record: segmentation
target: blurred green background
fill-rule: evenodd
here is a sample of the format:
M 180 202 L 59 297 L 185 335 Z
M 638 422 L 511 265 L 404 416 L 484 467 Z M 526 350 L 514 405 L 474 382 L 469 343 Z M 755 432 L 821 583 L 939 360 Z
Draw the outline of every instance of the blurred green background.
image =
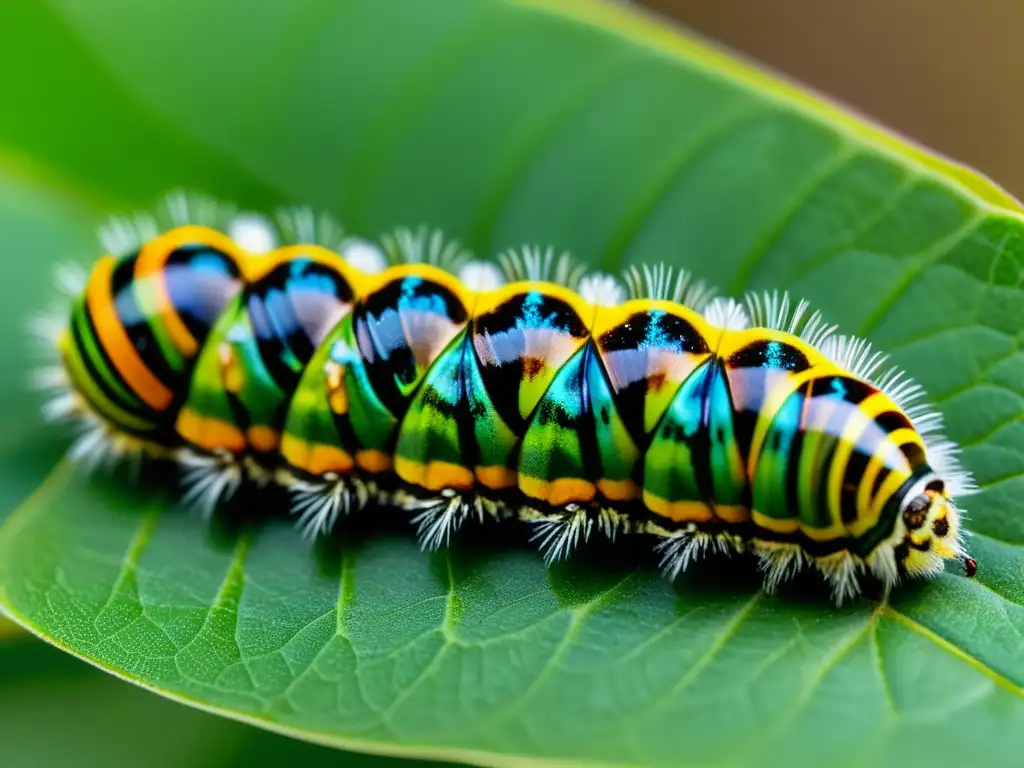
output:
M 984 171 L 1015 194 L 1024 194 L 1024 159 L 1018 128 L 1024 71 L 1019 54 L 1020 29 L 1024 29 L 1024 3 L 1017 0 L 648 0 L 647 4 L 937 150 Z M 0 764 L 7 766 L 195 766 L 333 764 L 371 768 L 386 768 L 406 761 L 350 755 L 297 742 L 178 705 L 117 680 L 14 630 L 0 620 Z

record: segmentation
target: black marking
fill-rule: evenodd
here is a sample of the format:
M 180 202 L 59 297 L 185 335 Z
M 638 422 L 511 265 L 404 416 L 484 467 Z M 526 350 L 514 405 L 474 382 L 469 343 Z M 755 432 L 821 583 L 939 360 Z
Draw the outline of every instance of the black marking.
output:
M 469 391 L 470 374 L 467 367 L 473 364 L 472 355 L 471 339 L 469 334 L 465 332 L 459 344 L 458 385 L 458 409 L 459 413 L 456 422 L 461 452 L 464 460 L 464 467 L 471 468 L 477 466 L 480 460 L 480 453 L 474 427 L 475 421 L 474 406 L 475 402 Z M 478 484 L 481 491 L 485 490 L 486 486 Z
M 876 498 L 884 482 L 891 472 L 888 468 L 882 467 L 873 480 L 870 495 L 872 499 Z
M 582 343 L 589 335 L 586 325 L 571 306 L 560 299 L 546 295 L 539 291 L 527 291 L 513 296 L 497 307 L 480 315 L 474 320 L 472 333 L 481 379 L 500 418 L 517 436 L 522 437 L 529 421 L 520 414 L 519 397 L 521 383 L 531 375 L 535 375 L 543 366 L 543 358 L 527 356 L 527 334 L 533 331 L 553 332 L 579 339 Z M 538 349 L 535 354 L 543 355 L 546 350 Z
M 277 266 L 246 289 L 244 302 L 262 360 L 270 376 L 281 391 L 287 396 L 293 393 L 308 362 L 323 340 L 345 314 L 353 299 L 352 289 L 340 274 L 326 266 L 301 256 Z
M 901 429 L 913 429 L 913 425 L 905 415 L 896 411 L 887 411 L 875 417 L 875 421 L 888 435 Z
M 935 521 L 933 525 L 933 530 L 936 536 L 942 538 L 948 535 L 950 528 L 948 518 L 944 517 Z
M 340 414 L 332 412 L 332 419 L 338 438 L 338 444 L 345 450 L 353 456 L 359 450 L 363 448 L 351 422 L 347 411 Z M 393 433 L 398 433 L 396 428 Z
M 141 419 L 157 425 L 155 419 L 161 415 L 155 413 L 142 401 L 137 399 L 127 400 L 113 389 L 88 352 L 83 334 L 88 333 L 110 375 L 116 377 L 123 387 L 130 392 L 131 388 L 124 382 L 106 350 L 100 342 L 88 308 L 83 304 L 75 314 L 79 316 L 77 323 L 74 318 L 70 325 L 72 343 L 78 351 L 78 356 L 90 381 L 99 389 L 108 400 L 127 412 Z M 93 402 L 94 406 L 103 413 L 102 403 Z M 79 389 L 80 393 L 85 396 L 84 390 Z M 119 425 L 119 428 L 127 430 L 125 426 Z
M 907 540 L 904 540 L 894 547 L 894 555 L 896 561 L 901 567 L 909 556 L 910 552 L 910 548 Z
M 152 375 L 172 392 L 179 391 L 186 380 L 188 370 L 175 371 L 165 357 L 157 341 L 150 323 L 154 318 L 144 313 L 138 302 L 136 293 L 138 289 L 134 274 L 138 257 L 138 253 L 121 260 L 114 268 L 111 278 L 111 292 L 117 316 L 134 349 L 138 354 L 142 363 Z
M 734 352 L 727 360 L 727 366 L 738 368 L 761 368 L 794 372 L 800 372 L 808 369 L 810 365 L 806 355 L 795 346 L 776 340 L 758 340 Z
M 801 510 L 799 497 L 800 481 L 799 472 L 801 456 L 804 450 L 805 433 L 803 429 L 798 428 L 794 432 L 790 447 L 785 457 L 786 461 L 784 486 L 787 505 L 792 512 L 792 517 L 801 518 Z
M 711 352 L 707 342 L 694 326 L 682 317 L 659 310 L 649 310 L 632 314 L 627 320 L 608 330 L 599 337 L 598 344 L 602 351 L 609 352 L 626 350 L 630 351 L 653 346 L 668 351 L 679 353 L 699 354 Z
M 449 321 L 454 327 L 467 321 L 467 311 L 457 296 L 443 285 L 420 277 L 407 276 L 394 279 L 358 302 L 353 310 L 353 330 L 371 387 L 384 406 L 399 420 L 404 415 L 412 394 L 410 390 L 418 375 L 413 349 L 417 333 L 437 331 L 436 327 L 413 320 L 412 313 L 434 314 Z
M 840 500 L 841 518 L 844 524 L 849 525 L 857 521 L 862 511 L 857 506 L 857 497 L 859 489 L 864 480 L 864 476 L 871 459 L 870 455 L 855 449 L 851 454 L 844 474 Z
M 632 314 L 628 319 L 603 333 L 596 341 L 606 373 L 618 355 L 628 355 L 629 365 L 615 365 L 617 377 L 607 376 L 612 389 L 614 403 L 626 429 L 639 450 L 644 451 L 650 438 L 645 429 L 645 403 L 649 392 L 661 386 L 674 386 L 677 392 L 681 382 L 665 382 L 659 379 L 660 374 L 651 370 L 649 353 L 689 354 L 696 355 L 711 353 L 708 342 L 687 319 L 661 310 L 649 310 Z M 623 381 L 623 374 L 627 374 L 632 377 Z
M 906 458 L 908 463 L 913 470 L 919 470 L 922 468 L 928 468 L 926 456 L 923 447 L 915 442 L 907 442 L 900 445 L 900 450 Z
M 839 399 L 852 405 L 857 405 L 876 392 L 874 388 L 860 380 L 840 375 L 835 376 L 824 376 L 812 379 L 810 393 L 811 397 L 829 397 Z
M 198 243 L 182 245 L 166 255 L 162 269 L 170 304 L 189 332 L 201 345 L 218 319 L 241 288 L 241 275 L 239 267 L 230 255 L 208 245 Z

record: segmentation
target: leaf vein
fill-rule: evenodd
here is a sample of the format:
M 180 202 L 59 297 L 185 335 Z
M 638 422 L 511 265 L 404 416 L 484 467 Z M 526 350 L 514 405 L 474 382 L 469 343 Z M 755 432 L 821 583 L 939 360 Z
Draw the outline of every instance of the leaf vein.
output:
M 766 230 L 764 235 L 755 243 L 734 268 L 734 277 L 729 293 L 734 296 L 740 294 L 747 288 L 752 273 L 763 256 L 784 236 L 794 218 L 804 209 L 807 202 L 845 167 L 860 155 L 856 144 L 840 141 L 834 153 L 814 167 L 796 193 L 782 207 L 782 214 Z
M 965 663 L 994 682 L 998 686 L 1019 697 L 1024 697 L 1024 688 L 1003 674 L 988 666 L 979 660 L 940 635 L 932 629 L 925 626 L 887 604 L 883 609 L 885 613 L 912 631 L 929 640 L 952 656 Z

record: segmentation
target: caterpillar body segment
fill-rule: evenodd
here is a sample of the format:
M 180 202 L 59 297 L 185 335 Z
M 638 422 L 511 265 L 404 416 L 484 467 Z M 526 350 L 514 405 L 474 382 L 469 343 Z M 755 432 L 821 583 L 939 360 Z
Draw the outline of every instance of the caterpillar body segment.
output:
M 706 286 L 664 267 L 633 269 L 622 283 L 607 275 L 586 275 L 571 259 L 540 248 L 502 255 L 500 267 L 478 259 L 436 232 L 401 230 L 383 240 L 384 248 L 345 238 L 340 227 L 299 209 L 260 233 L 257 218 L 223 221 L 218 208 L 180 202 L 161 235 L 141 226 L 116 228 L 118 253 L 100 258 L 61 325 L 42 323 L 59 351 L 60 365 L 37 377 L 57 392 L 51 414 L 81 418 L 91 427 L 82 439 L 113 452 L 174 456 L 183 466 L 189 499 L 208 511 L 243 482 L 277 483 L 291 490 L 301 528 L 311 536 L 329 531 L 339 515 L 377 500 L 409 509 L 425 547 L 441 546 L 467 520 L 518 518 L 531 524 L 547 559 L 559 559 L 595 533 L 653 535 L 667 575 L 674 577 L 704 551 L 751 552 L 759 559 L 768 589 L 810 565 L 827 577 L 838 601 L 856 594 L 864 572 L 891 586 L 902 576 L 926 576 L 942 571 L 944 559 L 965 558 L 955 497 L 971 491 L 970 478 L 955 464 L 956 447 L 938 437 L 939 418 L 916 403 L 921 391 L 899 372 L 878 375 L 881 357 L 778 293 L 717 300 Z

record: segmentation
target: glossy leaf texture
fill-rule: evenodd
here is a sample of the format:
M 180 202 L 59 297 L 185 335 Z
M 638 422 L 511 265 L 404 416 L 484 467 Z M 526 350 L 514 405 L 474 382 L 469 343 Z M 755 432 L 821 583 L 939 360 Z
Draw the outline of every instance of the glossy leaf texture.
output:
M 0 212 L 0 313 L 10 336 L 2 355 L 0 492 L 11 515 L 0 529 L 0 604 L 34 633 L 125 678 L 198 706 L 305 739 L 352 749 L 495 765 L 808 766 L 1005 764 L 1024 750 L 1024 587 L 1024 491 L 1022 225 L 1018 205 L 987 181 L 908 145 L 617 4 L 336 0 L 47 1 L 0 8 Z M 449 553 L 422 555 L 408 529 L 375 512 L 313 552 L 284 521 L 210 528 L 172 504 L 109 480 L 85 481 L 57 459 L 66 441 L 40 423 L 19 374 L 29 365 L 20 318 L 48 301 L 48 271 L 59 257 L 95 251 L 88 227 L 101 215 L 148 205 L 167 187 L 196 187 L 254 209 L 306 202 L 339 215 L 354 233 L 370 237 L 398 224 L 437 224 L 484 256 L 524 242 L 555 244 L 606 270 L 641 261 L 682 264 L 732 295 L 748 287 L 782 288 L 811 300 L 845 331 L 868 335 L 928 389 L 983 490 L 970 500 L 970 547 L 980 566 L 973 582 L 956 573 L 836 610 L 810 582 L 765 597 L 748 562 L 705 563 L 671 587 L 629 547 L 598 546 L 550 571 L 510 528 L 468 534 Z

